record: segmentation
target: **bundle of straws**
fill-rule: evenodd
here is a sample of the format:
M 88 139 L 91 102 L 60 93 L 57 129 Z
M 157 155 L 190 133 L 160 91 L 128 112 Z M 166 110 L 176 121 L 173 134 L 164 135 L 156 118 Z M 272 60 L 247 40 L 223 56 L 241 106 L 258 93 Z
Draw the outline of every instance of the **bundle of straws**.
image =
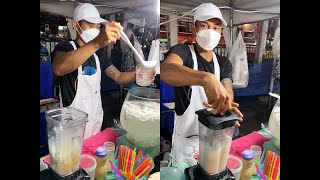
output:
M 140 150 L 137 155 L 136 152 L 136 148 L 133 150 L 127 146 L 121 145 L 118 150 L 117 158 L 115 161 L 119 162 L 116 165 L 114 162 L 110 161 L 109 162 L 112 169 L 115 174 L 120 177 L 123 177 L 129 180 L 134 180 L 138 179 L 151 172 L 151 171 L 154 167 L 154 163 L 152 158 L 147 154 L 144 155 L 142 159 L 140 159 L 141 154 L 142 156 L 142 151 Z
M 264 164 L 264 172 L 265 178 L 266 176 L 268 180 L 279 180 L 280 178 L 280 156 L 274 152 L 268 150 L 266 154 L 266 156 Z

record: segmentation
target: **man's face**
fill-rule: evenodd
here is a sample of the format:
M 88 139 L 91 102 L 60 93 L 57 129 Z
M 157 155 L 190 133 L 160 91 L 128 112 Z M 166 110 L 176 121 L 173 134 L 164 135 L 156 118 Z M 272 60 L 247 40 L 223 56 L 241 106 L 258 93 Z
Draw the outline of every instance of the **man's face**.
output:
M 74 24 L 74 28 L 77 28 L 78 31 L 81 35 L 83 29 L 84 32 L 85 30 L 95 28 L 100 29 L 101 24 L 99 23 L 91 23 L 87 21 L 83 20 L 82 20 L 78 22 L 78 25 L 75 21 Z M 79 24 L 82 27 L 80 28 L 79 29 Z
M 208 29 L 212 29 L 221 34 L 222 32 L 222 23 L 220 19 L 214 18 L 210 18 L 212 19 L 209 19 L 205 21 L 196 21 L 195 25 L 195 29 L 197 33 L 198 32 L 202 30 Z

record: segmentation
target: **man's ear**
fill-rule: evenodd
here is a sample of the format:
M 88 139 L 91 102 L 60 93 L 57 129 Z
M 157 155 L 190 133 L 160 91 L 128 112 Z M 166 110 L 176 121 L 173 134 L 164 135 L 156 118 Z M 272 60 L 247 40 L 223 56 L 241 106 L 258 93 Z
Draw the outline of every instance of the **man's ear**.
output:
M 77 26 L 79 26 L 76 21 L 73 21 L 72 24 L 73 29 L 77 32 L 80 33 L 82 33 L 81 29 Z
M 194 37 L 196 37 L 196 33 L 195 24 L 193 24 L 191 30 L 192 28 L 192 33 Z

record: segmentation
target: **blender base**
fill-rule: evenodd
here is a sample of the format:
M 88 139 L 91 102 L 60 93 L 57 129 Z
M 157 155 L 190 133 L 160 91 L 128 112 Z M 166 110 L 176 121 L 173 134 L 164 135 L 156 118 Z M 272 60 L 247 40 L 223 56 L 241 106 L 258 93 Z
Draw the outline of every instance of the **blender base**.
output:
M 235 180 L 235 178 L 231 171 L 227 168 L 223 171 L 219 173 L 212 175 L 207 174 L 200 166 L 198 163 L 197 165 L 195 165 L 185 169 L 185 175 L 187 180 Z
M 80 167 L 78 168 L 80 169 L 71 174 L 66 176 L 62 177 L 56 173 L 55 173 L 50 167 L 40 172 L 40 180 L 90 180 L 90 178 L 88 174 Z

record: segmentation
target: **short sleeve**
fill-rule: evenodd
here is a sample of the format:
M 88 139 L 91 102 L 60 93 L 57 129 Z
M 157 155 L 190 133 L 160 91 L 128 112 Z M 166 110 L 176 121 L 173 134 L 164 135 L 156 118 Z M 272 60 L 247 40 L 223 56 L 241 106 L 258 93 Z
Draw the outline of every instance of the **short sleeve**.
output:
M 225 78 L 231 78 L 229 79 L 233 80 L 232 75 L 232 64 L 228 58 L 220 56 L 221 63 L 220 63 L 222 67 L 220 67 L 221 71 L 220 73 L 221 75 L 221 80 Z
M 70 42 L 66 41 L 62 41 L 58 43 L 55 47 L 51 54 L 52 58 L 53 61 L 54 56 L 56 51 L 67 52 L 72 51 L 74 49 Z
M 188 45 L 184 44 L 178 44 L 170 48 L 170 51 L 169 49 L 168 54 L 171 53 L 177 54 L 183 61 L 183 65 L 188 66 L 189 68 L 190 64 L 190 61 L 191 53 L 189 49 Z

